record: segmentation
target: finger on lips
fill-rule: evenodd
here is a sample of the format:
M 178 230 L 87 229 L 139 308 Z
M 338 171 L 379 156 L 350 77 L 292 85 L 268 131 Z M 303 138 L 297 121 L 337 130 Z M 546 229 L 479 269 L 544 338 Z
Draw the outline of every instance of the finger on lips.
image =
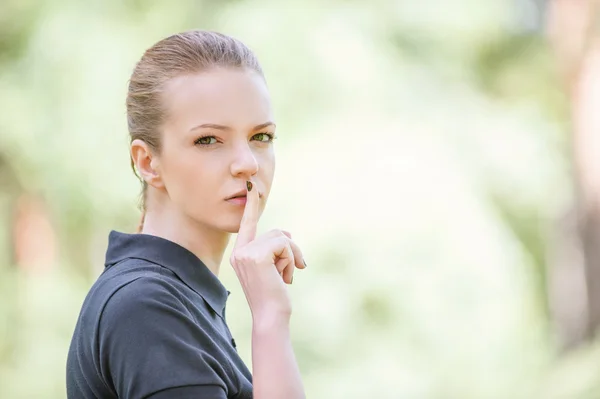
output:
M 291 284 L 293 280 L 293 273 L 295 267 L 303 269 L 307 266 L 299 246 L 291 239 L 292 236 L 290 232 L 282 230 L 274 230 L 267 234 L 273 238 L 279 236 L 279 240 L 284 241 L 278 243 L 277 247 L 282 248 L 274 254 L 276 259 L 275 265 L 284 282 Z M 256 238 L 259 215 L 259 194 L 253 182 L 250 180 L 246 182 L 247 194 L 246 202 L 237 237 L 234 246 L 234 250 L 250 243 Z
M 245 206 L 234 248 L 237 248 L 247 244 L 256 238 L 257 227 L 259 212 L 259 196 L 258 191 L 250 180 L 246 182 L 247 190 L 247 197 Z

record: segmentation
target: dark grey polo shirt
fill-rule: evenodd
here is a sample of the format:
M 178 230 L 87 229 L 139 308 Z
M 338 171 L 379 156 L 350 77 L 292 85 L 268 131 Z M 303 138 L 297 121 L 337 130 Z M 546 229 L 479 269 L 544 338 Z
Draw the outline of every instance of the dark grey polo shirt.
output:
M 214 274 L 190 251 L 172 242 L 155 236 L 139 234 L 126 234 L 112 231 L 109 236 L 109 243 L 106 256 L 106 267 L 85 298 L 73 336 L 67 360 L 67 398 L 125 398 L 129 399 L 148 398 L 212 398 L 217 399 L 234 398 L 243 399 L 252 397 L 251 374 L 237 353 L 234 341 L 225 320 L 225 306 L 229 293 Z

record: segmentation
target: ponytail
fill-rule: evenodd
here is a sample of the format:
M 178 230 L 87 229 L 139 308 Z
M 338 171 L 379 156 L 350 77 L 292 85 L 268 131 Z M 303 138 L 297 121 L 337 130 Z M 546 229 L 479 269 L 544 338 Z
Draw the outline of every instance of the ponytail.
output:
M 137 229 L 136 233 L 138 233 L 138 234 L 142 232 L 143 227 L 145 219 L 146 212 L 143 209 L 141 216 Z

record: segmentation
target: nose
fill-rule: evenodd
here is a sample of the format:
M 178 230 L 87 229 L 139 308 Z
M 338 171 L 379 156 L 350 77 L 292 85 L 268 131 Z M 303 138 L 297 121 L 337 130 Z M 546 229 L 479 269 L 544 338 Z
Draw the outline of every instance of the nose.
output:
M 241 177 L 247 179 L 256 174 L 259 169 L 259 165 L 255 156 L 253 152 L 248 143 L 243 143 L 235 148 L 234 153 L 233 161 L 231 164 L 231 174 L 235 177 Z

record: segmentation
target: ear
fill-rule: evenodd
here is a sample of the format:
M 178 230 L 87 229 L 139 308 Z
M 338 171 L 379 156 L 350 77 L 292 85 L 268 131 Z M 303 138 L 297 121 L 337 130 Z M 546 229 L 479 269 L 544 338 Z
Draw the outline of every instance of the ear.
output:
M 138 139 L 132 141 L 130 151 L 133 162 L 141 178 L 148 184 L 156 188 L 164 188 L 164 183 L 160 175 L 160 165 L 159 158 L 152 151 L 145 141 Z

